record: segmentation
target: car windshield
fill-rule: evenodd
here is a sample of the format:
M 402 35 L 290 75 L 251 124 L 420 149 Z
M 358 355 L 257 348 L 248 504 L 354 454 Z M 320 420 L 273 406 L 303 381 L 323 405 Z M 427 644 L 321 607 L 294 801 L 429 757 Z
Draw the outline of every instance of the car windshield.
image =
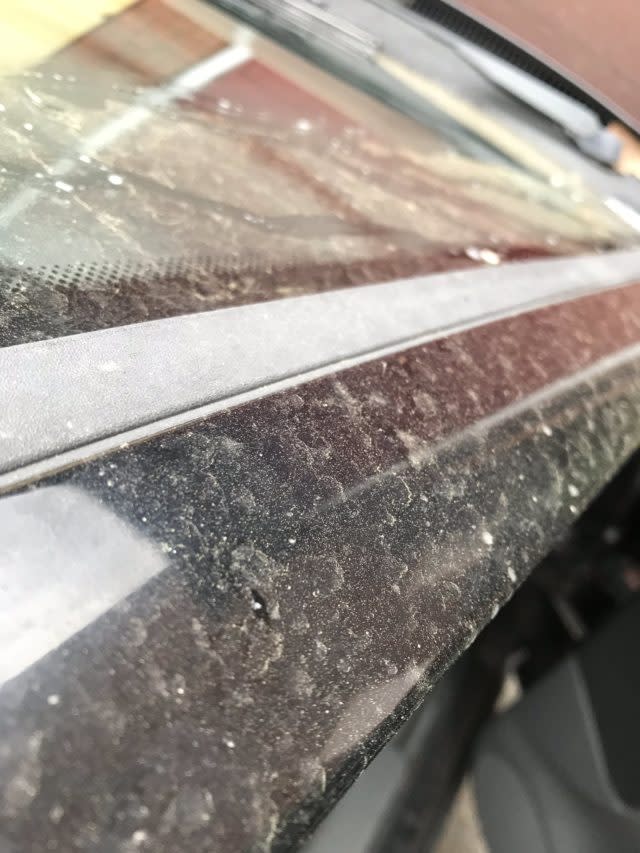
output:
M 460 268 L 627 246 L 637 241 L 637 232 L 612 213 L 579 179 L 433 81 L 414 77 L 400 65 L 392 69 L 397 84 L 422 105 L 421 119 L 403 114 L 210 4 L 193 0 L 115 0 L 74 4 L 63 25 L 52 26 L 49 3 L 31 3 L 28 16 L 14 0 L 3 7 L 4 47 L 0 85 L 0 230 L 0 346 L 157 318 Z

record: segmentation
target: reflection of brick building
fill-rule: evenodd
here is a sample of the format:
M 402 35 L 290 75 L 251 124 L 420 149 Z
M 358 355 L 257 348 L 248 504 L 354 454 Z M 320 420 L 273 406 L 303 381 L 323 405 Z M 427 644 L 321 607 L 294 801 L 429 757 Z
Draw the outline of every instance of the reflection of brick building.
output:
M 178 73 L 187 66 L 194 64 L 222 47 L 224 42 L 210 30 L 198 25 L 192 18 L 179 9 L 178 5 L 164 0 L 139 0 L 122 12 L 106 19 L 104 23 L 79 38 L 50 58 L 44 65 L 62 72 L 77 69 L 81 65 L 117 72 L 120 77 L 127 75 L 130 83 L 153 85 Z
M 245 207 L 258 216 L 315 216 L 317 228 L 307 225 L 280 227 L 279 254 L 292 259 L 315 254 L 313 238 L 326 237 L 321 254 L 326 261 L 327 241 L 333 237 L 332 258 L 347 263 L 357 258 L 370 260 L 395 252 L 411 258 L 393 269 L 397 276 L 468 263 L 463 251 L 470 245 L 497 245 L 506 257 L 550 252 L 543 239 L 550 231 L 574 247 L 584 234 L 577 207 L 563 213 L 558 205 L 533 206 L 526 178 L 511 179 L 507 168 L 466 156 L 449 143 L 439 127 L 419 128 L 358 93 L 345 94 L 345 87 L 323 76 L 309 89 L 298 59 L 295 65 L 272 47 L 210 83 L 182 104 L 186 117 L 201 116 L 198 126 L 167 123 L 161 116 L 145 124 L 145 133 L 119 143 L 113 151 L 118 168 L 143 175 L 160 162 L 169 161 L 181 190 L 206 194 L 223 204 Z M 53 56 L 47 65 L 117 74 L 118 82 L 158 85 L 225 47 L 219 17 L 199 4 L 168 0 L 141 0 Z M 240 223 L 236 236 L 259 250 L 265 238 Z M 319 227 L 318 216 L 338 218 L 333 228 Z M 297 233 L 306 237 L 306 245 L 288 246 Z M 207 154 L 218 178 L 214 183 L 204 161 Z M 217 108 L 221 102 L 232 107 L 226 117 Z M 230 249 L 239 241 L 227 234 Z M 340 235 L 344 246 L 334 244 Z
M 15 244 L 35 247 L 26 267 L 40 282 L 55 278 L 56 288 L 42 287 L 42 319 L 56 316 L 55 298 L 68 301 L 79 331 L 94 327 L 97 316 L 110 315 L 111 324 L 228 306 L 469 266 L 624 244 L 627 233 L 599 203 L 585 195 L 580 203 L 540 178 L 495 157 L 483 156 L 480 137 L 469 150 L 461 141 L 468 130 L 460 124 L 457 136 L 447 136 L 452 119 L 435 111 L 428 127 L 410 120 L 258 36 L 238 63 L 190 94 L 139 110 L 148 86 L 160 91 L 175 76 L 224 50 L 232 33 L 230 21 L 203 4 L 171 0 L 142 0 L 52 56 L 42 67 L 35 99 L 53 98 L 57 109 L 44 112 L 19 88 L 2 94 L 12 116 L 23 110 L 16 128 L 32 127 L 24 146 L 11 146 L 16 196 L 21 196 L 21 175 L 33 173 L 32 152 L 44 163 L 55 163 L 56 149 L 66 156 L 93 134 L 107 140 L 85 160 L 78 158 L 62 182 L 43 182 L 28 221 L 17 216 L 11 227 Z M 60 217 L 61 204 L 70 229 L 63 245 L 49 225 Z M 117 173 L 117 188 L 107 180 L 108 172 Z

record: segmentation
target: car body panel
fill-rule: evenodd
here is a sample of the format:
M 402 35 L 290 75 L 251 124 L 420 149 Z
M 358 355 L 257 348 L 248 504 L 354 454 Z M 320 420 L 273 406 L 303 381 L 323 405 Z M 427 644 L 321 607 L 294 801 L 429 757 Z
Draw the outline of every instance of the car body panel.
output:
M 640 409 L 640 274 L 636 234 L 568 169 L 529 170 L 526 141 L 502 151 L 434 102 L 421 107 L 422 123 L 348 87 L 259 36 L 251 45 L 275 76 L 248 65 L 247 47 L 221 14 L 192 2 L 190 24 L 178 30 L 180 50 L 146 54 L 148 17 L 137 50 L 125 44 L 127 74 L 114 90 L 112 51 L 84 90 L 67 77 L 86 47 L 81 40 L 33 75 L 3 82 L 11 123 L 1 141 L 10 196 L 2 211 L 2 433 L 0 664 L 0 847 L 11 849 L 201 851 L 290 850 L 306 836 L 638 444 Z M 255 75 L 271 94 L 272 117 L 258 117 Z M 166 12 L 167 3 L 143 1 L 125 14 Z M 281 77 L 286 66 L 304 78 L 306 96 Z M 212 21 L 212 66 L 202 42 L 203 21 Z M 48 97 L 58 106 L 36 127 L 33 117 Z M 180 60 L 163 75 L 156 62 L 163 53 Z M 102 29 L 91 44 L 111 44 Z

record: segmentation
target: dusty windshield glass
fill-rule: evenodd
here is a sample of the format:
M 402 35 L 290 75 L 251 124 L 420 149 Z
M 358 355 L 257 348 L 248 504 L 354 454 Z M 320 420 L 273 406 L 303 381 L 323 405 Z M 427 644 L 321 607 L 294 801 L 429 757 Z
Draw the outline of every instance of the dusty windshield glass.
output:
M 209 4 L 195 0 L 86 3 L 78 19 L 65 22 L 64 33 L 46 25 L 47 8 L 19 20 L 23 38 L 15 38 L 4 56 L 0 86 L 0 231 L 0 345 L 6 345 L 174 315 L 451 269 L 624 246 L 635 242 L 635 234 L 572 176 L 490 123 L 430 81 L 422 81 L 422 96 L 434 104 L 432 123 L 412 120 L 306 61 Z M 487 146 L 472 144 L 485 134 Z

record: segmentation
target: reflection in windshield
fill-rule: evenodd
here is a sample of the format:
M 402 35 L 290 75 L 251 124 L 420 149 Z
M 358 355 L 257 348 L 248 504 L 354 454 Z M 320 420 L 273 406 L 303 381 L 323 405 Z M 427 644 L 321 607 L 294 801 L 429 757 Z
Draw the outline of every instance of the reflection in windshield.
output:
M 0 82 L 1 242 L 0 344 L 5 345 L 162 317 L 457 268 L 625 245 L 633 240 L 633 231 L 561 169 L 548 180 L 502 160 L 474 158 L 435 123 L 427 127 L 400 115 L 196 0 L 142 0 L 38 64 L 5 76 Z

